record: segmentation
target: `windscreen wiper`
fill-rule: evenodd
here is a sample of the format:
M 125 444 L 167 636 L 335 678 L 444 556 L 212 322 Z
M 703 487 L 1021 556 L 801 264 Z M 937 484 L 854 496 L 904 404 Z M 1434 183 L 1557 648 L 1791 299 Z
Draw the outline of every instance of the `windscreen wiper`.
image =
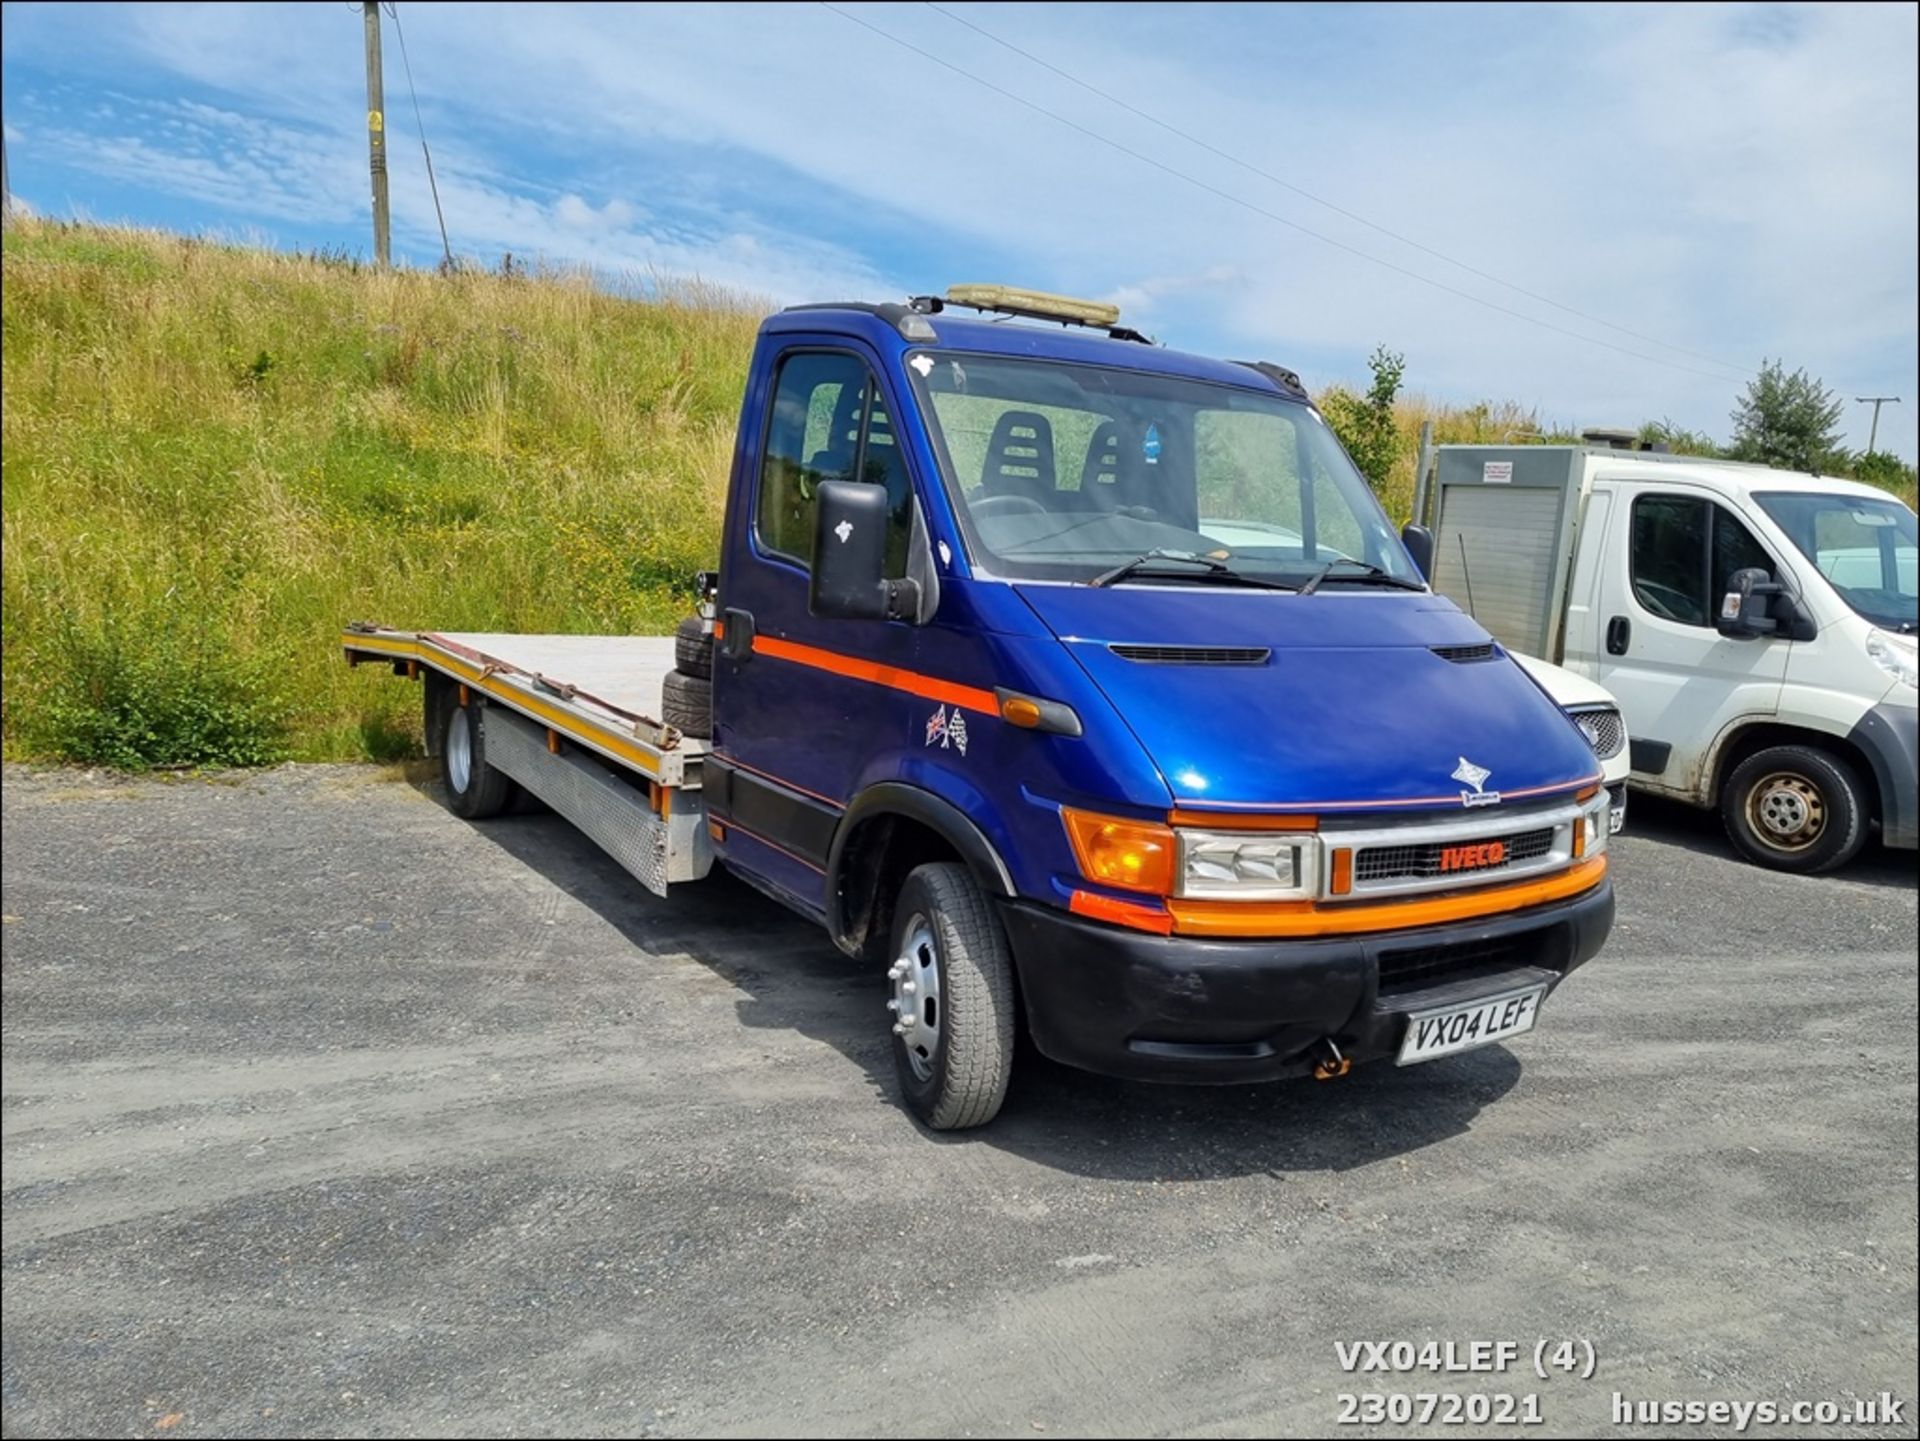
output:
M 1175 549 L 1156 549 L 1144 553 L 1125 563 L 1093 578 L 1087 583 L 1093 587 L 1106 587 L 1133 576 L 1157 574 L 1180 575 L 1197 581 L 1243 585 L 1247 587 L 1290 591 L 1296 588 L 1281 582 L 1265 580 L 1244 574 L 1215 557 Z M 1200 572 L 1191 574 L 1167 569 L 1167 563 L 1182 563 L 1204 567 Z
M 1326 564 L 1299 587 L 1299 594 L 1310 595 L 1325 582 L 1380 584 L 1413 591 L 1426 591 L 1426 585 L 1394 574 L 1370 563 L 1347 557 L 1342 557 Z M 1336 567 L 1357 567 L 1353 572 L 1336 572 Z

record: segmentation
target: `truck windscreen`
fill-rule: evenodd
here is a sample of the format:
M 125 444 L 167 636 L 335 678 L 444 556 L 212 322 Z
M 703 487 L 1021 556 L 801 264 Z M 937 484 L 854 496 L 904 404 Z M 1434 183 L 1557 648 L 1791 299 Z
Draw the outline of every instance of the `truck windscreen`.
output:
M 1384 512 L 1323 421 L 1307 405 L 1250 389 L 1147 372 L 1042 360 L 923 351 L 909 360 L 950 497 L 963 523 L 976 569 L 1001 577 L 1089 581 L 1151 551 L 1178 551 L 1226 561 L 1236 573 L 1298 585 L 1342 558 L 1362 562 L 1406 583 L 1420 579 Z M 1180 576 L 1153 572 L 1154 583 L 1180 582 Z
M 1920 587 L 1916 574 L 1916 518 L 1914 512 L 1895 500 L 1820 493 L 1756 492 L 1757 502 L 1829 582 L 1853 610 L 1876 625 L 1912 634 L 1920 620 Z

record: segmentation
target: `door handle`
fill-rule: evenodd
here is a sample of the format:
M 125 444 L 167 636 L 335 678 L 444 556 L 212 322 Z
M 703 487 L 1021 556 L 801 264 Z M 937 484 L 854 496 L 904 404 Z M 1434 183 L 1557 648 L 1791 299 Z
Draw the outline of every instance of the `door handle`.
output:
M 751 657 L 756 632 L 752 612 L 736 608 L 723 610 L 724 635 L 721 642 L 721 651 L 729 660 L 742 663 Z
M 1606 635 L 1606 651 L 1612 655 L 1625 655 L 1629 647 L 1631 635 L 1631 624 L 1626 616 L 1615 616 L 1610 619 Z

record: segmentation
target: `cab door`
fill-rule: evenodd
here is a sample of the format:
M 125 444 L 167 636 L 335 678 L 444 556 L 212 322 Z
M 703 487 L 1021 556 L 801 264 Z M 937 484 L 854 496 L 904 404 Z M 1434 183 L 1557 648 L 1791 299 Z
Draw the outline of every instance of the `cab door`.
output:
M 749 397 L 734 492 L 730 505 L 719 604 L 725 633 L 715 655 L 713 734 L 715 783 L 708 784 L 709 809 L 723 824 L 720 853 L 812 910 L 819 908 L 829 841 L 842 811 L 865 771 L 898 743 L 911 723 L 909 697 L 867 678 L 879 666 L 912 670 L 916 630 L 905 622 L 814 618 L 807 609 L 818 489 L 823 482 L 863 480 L 886 487 L 889 497 L 888 574 L 904 575 L 912 509 L 912 484 L 890 420 L 896 412 L 872 357 L 845 337 L 792 337 L 776 355 L 758 394 Z
M 1732 510 L 1707 490 L 1678 484 L 1600 480 L 1594 490 L 1609 493 L 1609 527 L 1598 592 L 1596 679 L 1619 700 L 1630 736 L 1633 779 L 1643 786 L 1697 799 L 1705 757 L 1722 728 L 1737 717 L 1775 714 L 1792 642 L 1784 637 L 1726 638 L 1715 627 L 1716 606 L 1735 570 L 1756 566 L 1786 580 L 1781 564 Z

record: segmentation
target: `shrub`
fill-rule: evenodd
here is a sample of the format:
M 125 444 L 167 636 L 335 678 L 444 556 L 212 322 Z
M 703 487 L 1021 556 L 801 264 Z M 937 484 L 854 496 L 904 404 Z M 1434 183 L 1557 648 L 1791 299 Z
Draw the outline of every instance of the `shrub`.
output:
M 1368 359 L 1373 379 L 1364 397 L 1338 387 L 1327 392 L 1319 402 L 1323 414 L 1375 491 L 1384 492 L 1402 448 L 1395 418 L 1395 406 L 1405 369 L 1404 356 L 1379 345 Z
M 212 630 L 193 629 L 181 621 L 135 627 L 111 615 L 93 624 L 68 621 L 35 654 L 37 704 L 23 709 L 26 732 L 37 752 L 68 761 L 138 771 L 160 768 L 261 766 L 285 757 L 289 708 L 275 686 L 275 672 L 260 659 L 240 656 Z

